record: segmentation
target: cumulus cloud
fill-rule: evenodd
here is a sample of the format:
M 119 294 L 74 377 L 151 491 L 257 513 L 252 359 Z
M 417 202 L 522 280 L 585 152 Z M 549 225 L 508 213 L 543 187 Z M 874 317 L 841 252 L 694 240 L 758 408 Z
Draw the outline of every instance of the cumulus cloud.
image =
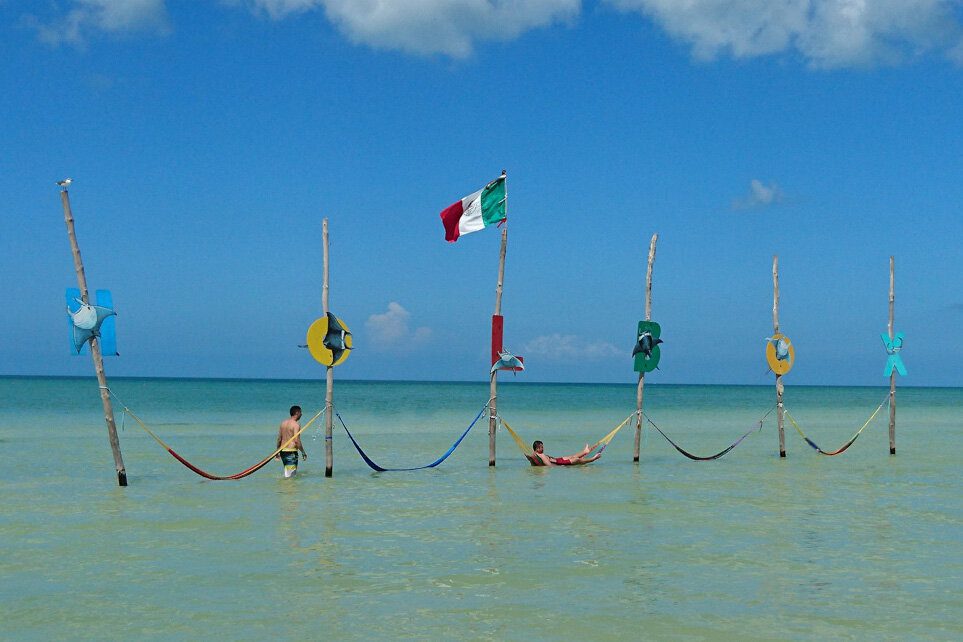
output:
M 626 350 L 620 350 L 610 343 L 606 342 L 584 340 L 572 335 L 564 335 L 557 333 L 538 337 L 526 343 L 524 355 L 529 356 L 536 356 L 552 361 L 597 361 L 626 355 Z
M 785 196 L 779 185 L 773 182 L 768 185 L 763 184 L 759 179 L 752 179 L 750 183 L 750 190 L 748 195 L 744 198 L 735 200 L 732 205 L 734 209 L 750 209 L 766 207 L 781 202 Z
M 396 49 L 421 55 L 438 53 L 458 58 L 470 55 L 477 42 L 492 40 L 510 40 L 529 30 L 571 20 L 580 14 L 581 0 L 278 0 L 246 0 L 249 5 L 275 19 L 322 8 L 328 19 L 353 42 L 381 49 Z
M 737 59 L 794 52 L 815 68 L 859 67 L 880 64 L 896 64 L 934 51 L 963 66 L 963 0 L 602 0 L 619 11 L 639 14 L 691 47 L 694 56 L 707 61 L 726 54 Z M 470 55 L 481 42 L 511 40 L 530 30 L 575 21 L 581 13 L 582 0 L 205 0 L 227 6 L 242 7 L 275 21 L 313 11 L 320 12 L 352 42 L 379 49 L 398 50 L 421 55 L 438 54 L 459 58 Z M 28 24 L 36 28 L 41 39 L 54 44 L 67 43 L 81 45 L 94 33 L 167 32 L 168 20 L 166 0 L 62 0 L 58 3 L 35 3 L 41 6 L 66 7 L 66 12 L 54 18 L 25 17 Z
M 762 0 L 721 1 L 712 0 L 606 0 L 622 11 L 641 13 L 656 22 L 672 36 L 689 43 L 695 56 L 702 59 L 712 59 L 722 54 L 743 58 L 796 50 L 812 67 L 827 68 L 896 63 L 928 51 L 940 51 L 952 59 L 958 58 L 962 30 L 958 13 L 961 0 Z
M 390 302 L 386 312 L 379 314 L 372 314 L 365 323 L 367 334 L 373 348 L 381 350 L 387 350 L 403 352 L 417 348 L 423 345 L 431 338 L 432 332 L 429 327 L 420 327 L 412 331 L 409 326 L 410 314 L 403 306 L 396 302 Z
M 169 26 L 165 0 L 74 0 L 70 3 L 71 7 L 65 14 L 45 20 L 33 15 L 25 16 L 26 23 L 36 29 L 41 40 L 54 45 L 66 44 L 83 45 L 92 32 L 103 32 L 117 34 L 140 32 L 167 33 Z

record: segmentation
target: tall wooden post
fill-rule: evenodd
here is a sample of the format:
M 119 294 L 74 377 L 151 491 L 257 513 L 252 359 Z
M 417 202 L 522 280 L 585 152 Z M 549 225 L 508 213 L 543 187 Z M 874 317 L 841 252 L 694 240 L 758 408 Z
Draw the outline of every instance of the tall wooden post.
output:
M 642 425 L 642 413 L 644 397 L 645 371 L 639 373 L 637 389 L 637 420 L 634 444 L 633 462 L 639 462 L 640 456 Z M 649 250 L 646 277 L 645 300 L 645 321 L 651 320 L 651 297 L 653 268 L 656 252 L 656 246 L 658 235 L 656 232 L 651 238 Z
M 333 471 L 333 449 L 332 445 L 333 411 L 333 366 L 327 366 L 326 371 L 325 420 L 325 477 L 332 477 Z M 322 230 L 323 246 L 323 277 L 322 304 L 323 312 L 326 318 L 329 311 L 329 246 L 328 219 L 324 217 Z
M 104 369 L 102 355 L 98 337 L 94 336 L 90 341 L 90 349 L 99 386 L 109 440 L 113 455 L 119 486 L 127 487 L 127 477 L 119 442 L 109 390 Z M 83 303 L 89 304 L 89 295 L 80 251 L 76 236 L 67 187 L 63 186 L 61 193 L 61 197 L 67 231 L 72 251 L 78 285 Z
M 895 438 L 896 418 L 896 379 L 897 373 L 894 367 L 890 374 L 890 400 L 889 419 L 889 447 L 891 456 L 896 454 Z M 891 343 L 894 339 L 894 318 L 895 296 L 895 278 L 894 257 L 890 256 L 889 302 L 889 315 L 888 332 Z
M 489 433 L 489 466 L 496 466 L 496 427 L 497 405 L 497 369 L 490 374 L 490 404 Z M 507 225 L 502 229 L 498 276 L 494 315 L 501 315 L 501 300 L 503 288 L 506 255 L 507 249 Z
M 777 410 L 777 420 L 779 447 L 779 454 L 782 459 L 786 457 L 784 429 L 784 412 L 783 399 L 784 387 L 781 374 L 776 374 L 775 379 Z M 773 318 L 774 334 L 780 333 L 778 316 L 779 298 L 778 263 L 778 256 L 774 254 L 772 271 L 774 292 L 773 303 Z

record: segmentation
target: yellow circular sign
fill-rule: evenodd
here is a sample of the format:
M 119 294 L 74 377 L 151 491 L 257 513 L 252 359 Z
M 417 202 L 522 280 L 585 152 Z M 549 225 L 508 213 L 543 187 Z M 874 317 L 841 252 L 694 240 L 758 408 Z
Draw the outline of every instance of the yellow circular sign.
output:
M 346 359 L 352 348 L 352 336 L 346 325 L 339 319 L 329 312 L 325 317 L 318 318 L 312 323 L 307 332 L 306 343 L 313 358 L 324 366 L 337 366 Z
M 795 352 L 791 342 L 788 337 L 780 333 L 776 333 L 771 337 L 767 339 L 766 350 L 766 360 L 771 370 L 778 375 L 783 375 L 789 372 L 794 364 Z

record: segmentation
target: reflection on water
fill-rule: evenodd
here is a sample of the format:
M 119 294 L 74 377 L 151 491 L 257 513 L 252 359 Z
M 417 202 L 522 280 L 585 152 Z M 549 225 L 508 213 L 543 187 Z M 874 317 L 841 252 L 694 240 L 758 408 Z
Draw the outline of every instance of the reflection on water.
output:
M 121 437 L 132 486 L 116 488 L 95 388 L 86 380 L 0 379 L 0 542 L 0 618 L 4 638 L 196 638 L 199 633 L 246 640 L 265 637 L 538 639 L 551 637 L 745 639 L 802 638 L 957 639 L 962 636 L 963 518 L 959 489 L 963 432 L 957 416 L 963 397 L 959 390 L 906 391 L 900 399 L 899 456 L 890 458 L 885 423 L 871 425 L 850 451 L 837 458 L 820 457 L 787 432 L 788 459 L 779 460 L 771 425 L 716 463 L 686 461 L 656 434 L 647 440 L 640 465 L 631 464 L 632 431 L 620 433 L 596 465 L 566 469 L 532 468 L 509 440 L 499 434 L 498 467 L 488 468 L 485 430 L 473 433 L 442 467 L 413 473 L 371 473 L 340 434 L 335 435 L 335 477 L 324 478 L 323 439 L 305 439 L 310 456 L 293 480 L 283 480 L 279 462 L 240 482 L 208 482 L 194 476 L 130 424 Z M 236 471 L 271 452 L 277 426 L 291 400 L 318 398 L 316 383 L 120 381 L 114 384 L 123 397 L 179 451 L 206 469 Z M 338 384 L 339 405 L 376 460 L 388 466 L 431 460 L 447 448 L 487 398 L 487 384 L 347 384 Z M 509 386 L 498 408 L 566 452 L 603 433 L 634 407 L 634 386 Z M 646 388 L 647 407 L 683 446 L 701 452 L 732 441 L 759 407 L 770 401 L 770 389 L 653 386 Z M 876 389 L 790 389 L 794 415 L 809 422 L 818 443 L 844 442 L 878 402 Z M 36 433 L 25 435 L 25 425 L 39 426 L 42 452 L 35 456 Z

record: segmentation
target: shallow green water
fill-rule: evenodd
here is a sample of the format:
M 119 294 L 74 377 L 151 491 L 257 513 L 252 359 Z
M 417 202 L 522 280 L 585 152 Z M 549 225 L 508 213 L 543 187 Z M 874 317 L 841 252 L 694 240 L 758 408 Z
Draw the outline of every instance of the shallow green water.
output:
M 898 456 L 889 456 L 885 408 L 849 451 L 838 457 L 819 457 L 787 426 L 788 459 L 778 459 L 774 416 L 725 458 L 701 464 L 684 459 L 656 433 L 647 435 L 640 465 L 631 464 L 633 429 L 623 430 L 594 466 L 535 470 L 525 463 L 507 434 L 499 433 L 497 468 L 487 467 L 487 422 L 482 420 L 450 459 L 436 470 L 374 474 L 336 430 L 334 478 L 324 478 L 323 440 L 313 428 L 304 441 L 310 457 L 294 480 L 282 480 L 278 463 L 240 482 L 203 481 L 174 460 L 128 419 L 120 436 L 131 486 L 117 489 L 94 379 L 0 379 L 0 638 L 322 638 L 618 639 L 960 639 L 963 635 L 963 513 L 960 458 L 963 453 L 963 389 L 899 389 Z M 323 382 L 115 380 L 112 389 L 178 451 L 212 473 L 237 472 L 268 454 L 288 405 L 300 403 L 310 417 L 323 400 Z M 343 417 L 373 459 L 386 467 L 426 464 L 446 450 L 486 402 L 489 386 L 482 384 L 337 382 L 335 401 Z M 551 454 L 566 454 L 600 437 L 635 409 L 635 386 L 502 384 L 499 411 L 527 440 L 542 439 Z M 772 406 L 769 388 L 648 385 L 646 412 L 682 446 L 699 454 L 711 454 L 731 443 Z M 786 404 L 812 439 L 828 450 L 843 444 L 885 397 L 885 388 L 787 388 Z

